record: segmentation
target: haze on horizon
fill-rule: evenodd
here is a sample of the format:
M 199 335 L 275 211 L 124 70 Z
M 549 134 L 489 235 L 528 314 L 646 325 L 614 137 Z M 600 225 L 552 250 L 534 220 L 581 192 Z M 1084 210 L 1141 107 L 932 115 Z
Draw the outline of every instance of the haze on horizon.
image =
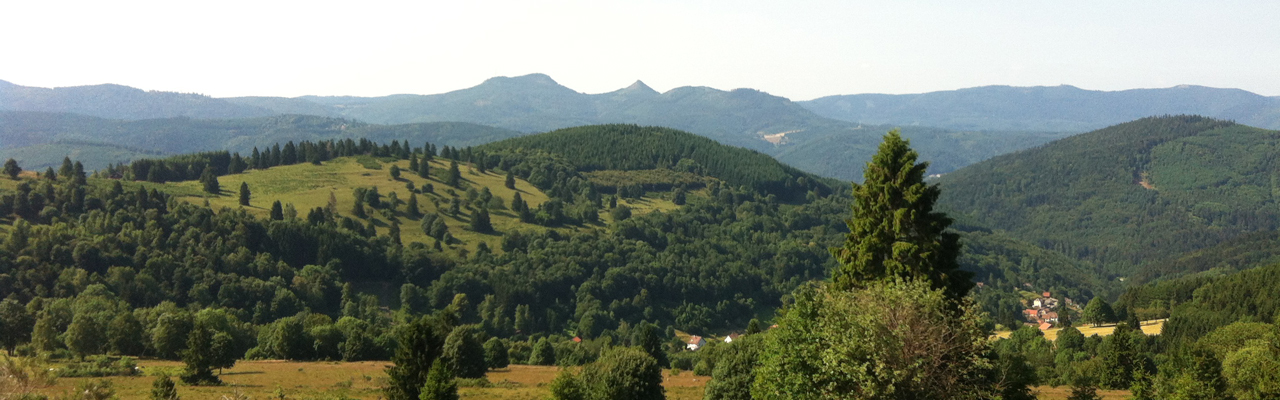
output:
M 779 4 L 764 1 L 544 2 L 493 1 L 428 4 L 424 2 L 263 2 L 235 0 L 209 5 L 153 1 L 86 2 L 80 1 L 21 2 L 5 5 L 10 16 L 0 28 L 0 79 L 27 86 L 56 87 L 113 83 L 145 89 L 201 93 L 217 97 L 258 96 L 431 94 L 471 87 L 490 77 L 545 73 L 573 90 L 589 93 L 611 92 L 639 79 L 661 92 L 680 86 L 708 86 L 721 89 L 752 88 L 797 100 L 852 93 L 916 93 L 987 85 L 1048 86 L 1066 84 L 1096 90 L 1166 87 L 1184 84 L 1238 88 L 1269 96 L 1279 96 L 1280 34 L 1273 26 L 1280 2 L 1256 1 L 1125 3 L 1094 1 L 1063 3 L 810 1 Z

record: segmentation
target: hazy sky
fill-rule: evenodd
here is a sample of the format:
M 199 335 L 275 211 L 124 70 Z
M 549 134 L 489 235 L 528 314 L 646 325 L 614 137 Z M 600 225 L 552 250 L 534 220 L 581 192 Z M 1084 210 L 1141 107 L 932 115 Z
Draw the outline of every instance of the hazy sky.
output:
M 1280 95 L 1280 1 L 741 1 L 493 1 L 344 1 L 37 1 L 6 1 L 0 26 L 0 79 L 23 85 L 48 87 L 114 83 L 146 89 L 201 93 L 216 96 L 382 95 L 398 93 L 438 93 L 473 86 L 490 77 L 545 73 L 564 85 L 586 94 L 611 91 L 641 79 L 659 91 L 689 85 L 728 89 L 750 87 L 799 101 L 836 93 L 913 93 L 996 84 L 1023 86 L 1069 84 L 1088 89 L 1113 90 L 1191 84 L 1240 88 L 1271 96 Z

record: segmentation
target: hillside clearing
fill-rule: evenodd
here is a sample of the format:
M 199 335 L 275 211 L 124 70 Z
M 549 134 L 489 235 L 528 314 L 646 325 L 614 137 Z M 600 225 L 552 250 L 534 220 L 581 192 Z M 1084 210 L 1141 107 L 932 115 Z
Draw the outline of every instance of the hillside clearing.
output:
M 1095 327 L 1086 325 L 1075 327 L 1086 337 L 1095 335 L 1102 336 L 1108 336 L 1112 334 L 1117 326 L 1114 324 Z M 1148 335 L 1160 335 L 1166 320 L 1160 319 L 1161 320 L 1142 321 L 1142 332 Z M 1048 330 L 1044 331 L 1045 338 L 1050 341 L 1056 340 L 1058 332 L 1063 328 L 1053 328 Z M 1008 338 L 1012 332 L 1008 331 L 998 331 L 995 336 L 1001 338 Z
M 435 242 L 418 227 L 420 219 L 406 214 L 404 203 L 409 197 L 408 183 L 419 189 L 429 184 L 434 187 L 434 193 L 418 194 L 418 203 L 422 214 L 439 212 L 445 220 L 451 234 L 462 243 L 454 248 L 474 252 L 480 242 L 485 242 L 490 249 L 500 250 L 502 234 L 513 230 L 528 231 L 556 230 L 564 233 L 604 226 L 602 224 L 551 228 L 520 222 L 517 214 L 507 208 L 516 192 L 533 208 L 549 200 L 548 196 L 525 180 L 516 179 L 515 190 L 505 187 L 505 173 L 490 170 L 483 173 L 460 164 L 464 187 L 488 188 L 505 206 L 489 210 L 495 233 L 485 234 L 467 230 L 471 213 L 465 209 L 456 217 L 447 216 L 451 192 L 463 198 L 467 189 L 452 188 L 443 183 L 442 176 L 449 169 L 448 160 L 436 159 L 431 161 L 432 177 L 424 179 L 409 171 L 407 160 L 390 161 L 369 157 L 345 157 L 331 160 L 320 165 L 302 164 L 275 167 L 219 177 L 221 193 L 215 196 L 202 192 L 200 182 L 192 181 L 142 185 L 158 188 L 189 202 L 198 203 L 207 200 L 213 209 L 238 208 L 238 191 L 242 182 L 247 183 L 252 194 L 248 212 L 265 218 L 269 216 L 271 204 L 275 201 L 293 205 L 301 218 L 311 209 L 327 206 L 331 192 L 336 201 L 336 210 L 340 216 L 350 216 L 354 203 L 353 189 L 377 187 L 384 199 L 394 192 L 401 203 L 394 215 L 401 228 L 401 237 L 404 244 L 418 242 L 430 245 Z M 637 215 L 655 211 L 669 211 L 678 207 L 669 200 L 653 197 L 619 201 L 632 208 Z M 392 222 L 378 210 L 368 209 L 370 218 L 361 222 L 373 221 L 379 235 L 386 235 Z M 400 180 L 392 180 L 389 171 L 392 164 L 402 169 Z M 612 221 L 607 209 L 600 211 L 601 221 L 608 223 Z

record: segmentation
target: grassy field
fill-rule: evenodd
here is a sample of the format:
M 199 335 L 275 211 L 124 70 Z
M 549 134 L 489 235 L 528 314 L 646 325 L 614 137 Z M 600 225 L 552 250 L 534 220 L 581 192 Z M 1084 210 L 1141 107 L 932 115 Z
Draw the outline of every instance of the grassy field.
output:
M 1094 327 L 1089 324 L 1075 327 L 1086 337 L 1094 335 L 1103 336 L 1110 336 L 1114 331 L 1117 326 L 1113 324 Z M 1159 335 L 1162 331 L 1165 320 L 1160 320 L 1146 321 L 1142 322 L 1142 331 L 1148 335 Z M 1060 328 L 1053 328 L 1043 332 L 1046 339 L 1051 341 L 1056 340 Z M 1002 338 L 1007 338 L 1012 333 L 1009 331 L 998 331 L 995 336 Z
M 289 399 L 378 399 L 386 379 L 385 368 L 391 363 L 383 361 L 357 362 L 316 362 L 244 361 L 220 375 L 225 385 L 195 387 L 178 384 L 178 392 L 184 400 L 220 399 L 237 392 L 259 400 L 277 398 L 281 392 Z M 479 400 L 499 399 L 540 400 L 547 398 L 549 391 L 547 386 L 558 372 L 558 367 L 512 365 L 507 369 L 490 371 L 487 377 L 491 387 L 460 387 L 460 398 Z M 140 400 L 148 398 L 155 374 L 165 373 L 176 374 L 181 368 L 181 363 L 165 361 L 141 361 L 142 376 L 109 378 L 120 400 Z M 694 400 L 702 398 L 704 386 L 710 378 L 696 376 L 687 371 L 672 377 L 668 371 L 664 382 L 669 400 Z M 64 393 L 93 378 L 61 378 L 54 385 L 41 392 L 52 395 Z
M 450 188 L 459 196 L 465 196 L 465 189 L 451 188 L 442 182 L 442 176 L 448 169 L 448 162 L 437 159 L 432 161 L 432 178 L 424 179 L 408 171 L 408 160 L 390 162 L 369 157 L 348 157 L 328 161 L 321 165 L 302 164 L 276 167 L 219 177 L 222 193 L 216 197 L 203 192 L 200 183 L 193 181 L 170 183 L 156 186 L 188 201 L 201 202 L 207 199 L 214 209 L 239 207 L 238 192 L 241 182 L 247 183 L 252 194 L 251 206 L 245 207 L 252 213 L 266 217 L 274 200 L 293 205 L 303 217 L 309 209 L 327 206 L 331 192 L 336 201 L 339 214 L 349 216 L 354 203 L 353 189 L 377 187 L 384 199 L 393 192 L 401 202 L 407 201 L 409 194 L 406 184 L 419 188 L 431 183 L 435 193 L 418 195 L 419 208 L 425 214 L 449 208 Z M 496 233 L 484 234 L 467 230 L 470 216 L 466 210 L 456 217 L 445 217 L 451 235 L 462 242 L 457 248 L 473 251 L 482 240 L 493 250 L 500 249 L 501 234 L 510 230 L 537 231 L 553 229 L 519 222 L 517 214 L 505 208 L 490 211 L 491 221 Z M 465 187 L 473 187 L 478 191 L 486 187 L 508 207 L 516 191 L 532 208 L 548 201 L 548 196 L 526 181 L 517 179 L 514 191 L 505 187 L 505 174 L 493 171 L 481 173 L 466 166 L 460 166 Z M 421 242 L 429 245 L 435 243 L 419 229 L 419 219 L 406 215 L 403 203 L 394 215 L 401 227 L 401 238 L 404 243 Z M 635 215 L 657 210 L 666 211 L 678 207 L 669 200 L 649 196 L 642 199 L 619 202 L 632 208 Z M 380 234 L 386 234 L 391 222 L 378 211 L 367 209 Z M 396 165 L 403 170 L 400 180 L 393 180 L 389 172 L 391 165 Z M 592 229 L 605 225 L 553 228 L 564 233 L 581 229 Z M 601 212 L 601 222 L 612 222 L 607 210 Z
M 216 400 L 237 393 L 259 400 L 278 399 L 281 393 L 288 399 L 307 400 L 352 399 L 371 400 L 381 398 L 380 388 L 386 381 L 385 368 L 391 364 L 385 361 L 343 362 L 244 361 L 220 375 L 225 385 L 195 387 L 178 384 L 179 395 L 186 400 Z M 513 365 L 506 369 L 491 371 L 487 375 L 488 387 L 464 386 L 459 389 L 460 398 L 472 400 L 543 400 L 549 397 L 548 385 L 558 372 L 559 367 Z M 182 366 L 180 362 L 145 360 L 139 363 L 143 372 L 141 376 L 109 378 L 120 400 L 148 400 L 155 374 L 177 374 Z M 701 400 L 709 377 L 696 376 L 687 371 L 674 376 L 666 370 L 664 384 L 668 400 Z M 96 378 L 61 378 L 52 386 L 40 391 L 46 395 L 59 395 L 71 390 L 77 385 Z M 1070 393 L 1069 387 L 1039 387 L 1038 391 L 1040 399 L 1066 399 Z M 1104 400 L 1118 400 L 1128 397 L 1128 391 L 1098 391 Z

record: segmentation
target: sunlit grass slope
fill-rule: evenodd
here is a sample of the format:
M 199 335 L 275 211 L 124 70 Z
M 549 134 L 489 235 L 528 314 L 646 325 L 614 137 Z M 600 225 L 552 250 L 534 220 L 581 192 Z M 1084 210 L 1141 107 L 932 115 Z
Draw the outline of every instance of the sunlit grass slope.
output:
M 242 182 L 247 183 L 252 194 L 248 211 L 266 218 L 274 201 L 292 205 L 303 218 L 310 209 L 328 206 L 331 193 L 337 204 L 336 209 L 341 216 L 351 216 L 354 203 L 353 189 L 377 187 L 384 200 L 393 193 L 401 203 L 394 214 L 401 227 L 401 238 L 404 243 L 420 242 L 431 246 L 435 240 L 420 230 L 420 218 L 410 216 L 405 208 L 411 192 L 406 186 L 411 183 L 416 189 L 432 185 L 434 193 L 417 194 L 419 207 L 423 214 L 438 212 L 444 216 L 451 235 L 462 242 L 456 248 L 474 251 L 479 242 L 486 242 L 491 249 L 500 249 L 502 233 L 513 231 L 536 231 L 552 229 L 567 233 L 573 230 L 598 228 L 605 225 L 574 226 L 550 228 L 520 222 L 517 214 L 507 208 L 516 192 L 532 207 L 537 207 L 548 200 L 548 196 L 527 181 L 517 179 L 514 191 L 505 187 L 505 172 L 492 170 L 482 173 L 465 165 L 460 166 L 464 183 L 462 188 L 452 188 L 442 182 L 449 160 L 432 160 L 432 178 L 424 179 L 408 171 L 408 160 L 391 161 L 363 156 L 339 158 L 325 162 L 321 165 L 303 164 L 276 167 L 219 177 L 222 192 L 216 196 L 202 192 L 200 183 L 193 181 L 170 183 L 156 186 L 187 201 L 198 203 L 207 200 L 214 210 L 240 207 L 238 191 Z M 495 198 L 501 198 L 504 208 L 489 210 L 495 233 L 485 234 L 467 230 L 472 212 L 465 209 L 455 218 L 446 214 L 452 194 L 463 197 L 468 186 L 478 191 L 487 187 Z M 669 211 L 678 207 L 669 200 L 658 196 L 647 196 L 641 199 L 619 202 L 632 208 L 636 215 L 657 210 Z M 380 235 L 386 235 L 391 223 L 381 211 L 366 208 Z M 398 180 L 392 179 L 389 171 L 393 164 L 403 170 Z M 607 210 L 601 212 L 601 221 L 612 222 Z

